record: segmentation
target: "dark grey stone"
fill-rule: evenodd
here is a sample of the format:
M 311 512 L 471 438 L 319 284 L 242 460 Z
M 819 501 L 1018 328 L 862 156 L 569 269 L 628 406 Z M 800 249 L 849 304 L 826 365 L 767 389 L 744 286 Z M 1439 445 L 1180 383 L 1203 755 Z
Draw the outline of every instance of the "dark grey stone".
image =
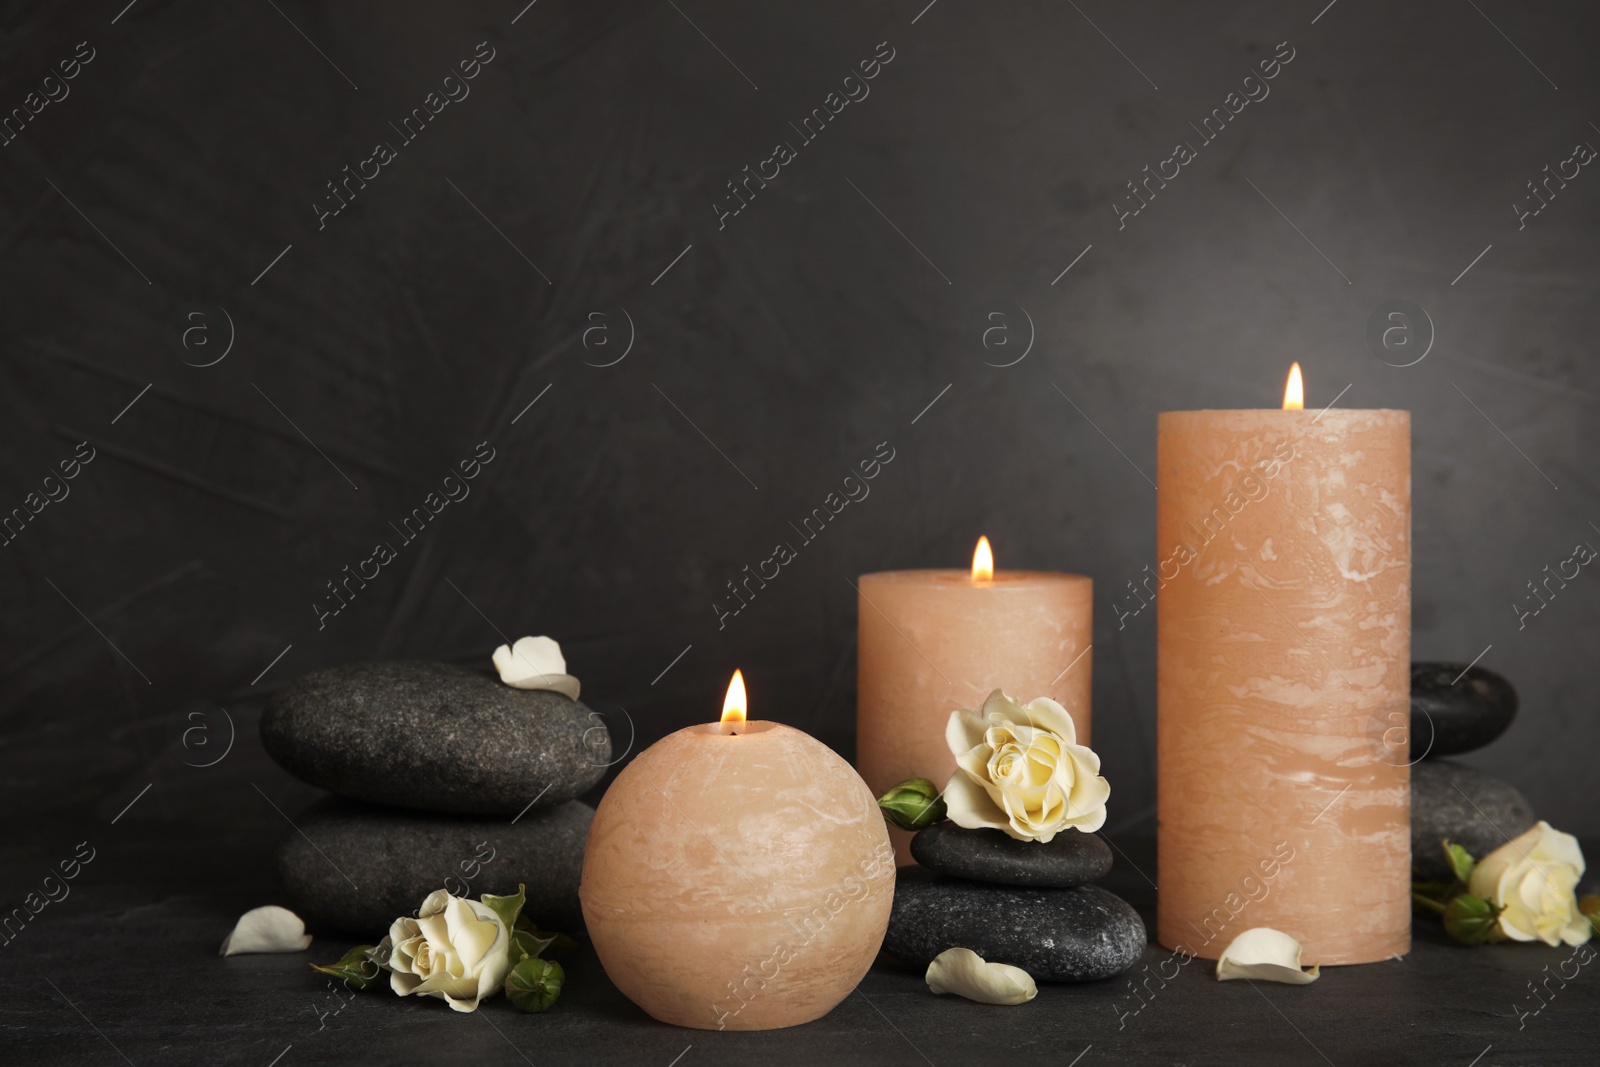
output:
M 1104 877 L 1114 865 L 1110 847 L 1096 835 L 1072 830 L 1057 834 L 1051 842 L 1020 841 L 996 829 L 967 829 L 945 821 L 922 830 L 911 841 L 911 853 L 919 863 L 947 875 L 977 881 L 1046 888 L 1070 888 L 1090 883 Z
M 1144 924 L 1132 906 L 1109 891 L 1093 886 L 1068 889 L 1044 889 L 991 885 L 950 878 L 919 868 L 903 868 L 898 872 L 896 891 L 883 950 L 905 962 L 924 968 L 938 953 L 957 946 L 972 949 L 986 960 L 1020 966 L 1037 980 L 1077 982 L 1113 978 L 1142 957 L 1147 941 Z
M 1475 768 L 1447 760 L 1428 760 L 1411 767 L 1411 827 L 1413 868 L 1420 877 L 1447 881 L 1452 875 L 1443 855 L 1441 842 L 1445 839 L 1458 843 L 1478 859 L 1532 826 L 1536 820 L 1533 807 L 1516 788 Z
M 1507 679 L 1482 667 L 1438 662 L 1414 662 L 1411 666 L 1411 742 L 1413 759 L 1468 753 L 1492 743 L 1509 727 L 1518 710 L 1518 694 Z
M 416 809 L 464 814 L 516 814 L 531 802 L 547 808 L 580 795 L 601 780 L 613 750 L 603 719 L 584 705 L 558 693 L 513 689 L 491 674 L 446 664 L 419 662 L 373 662 L 329 668 L 302 677 L 270 700 L 259 725 L 263 743 L 271 758 L 301 780 L 351 798 Z
M 419 814 L 328 797 L 299 816 L 275 853 L 276 871 L 295 909 L 314 933 L 341 929 L 375 942 L 398 916 L 415 914 L 427 894 L 443 887 L 459 897 L 514 893 L 519 883 L 526 885 L 525 913 L 543 928 L 572 933 L 583 927 L 578 892 L 584 848 L 594 809 L 576 800 L 550 809 L 530 811 L 516 821 Z

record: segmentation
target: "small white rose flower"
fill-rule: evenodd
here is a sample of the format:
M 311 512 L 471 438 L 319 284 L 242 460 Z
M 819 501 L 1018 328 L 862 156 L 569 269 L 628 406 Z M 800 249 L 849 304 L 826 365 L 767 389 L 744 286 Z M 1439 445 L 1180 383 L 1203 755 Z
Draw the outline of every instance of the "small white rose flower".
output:
M 226 956 L 240 954 L 287 953 L 304 951 L 311 943 L 312 937 L 305 933 L 305 923 L 293 912 L 280 906 L 270 905 L 252 909 L 241 916 L 232 932 L 226 937 L 219 950 L 219 955 Z
M 955 711 L 947 724 L 946 740 L 959 768 L 946 787 L 944 795 L 950 819 L 963 828 L 996 828 L 1017 839 L 1047 843 L 1067 828 L 1093 833 L 1105 823 L 1109 783 L 1099 775 L 1100 759 L 1090 748 L 1077 744 L 1074 721 L 1060 704 L 1044 696 L 1022 706 L 998 688 L 990 695 L 978 713 Z
M 1001 1005 L 1016 1005 L 1032 1000 L 1037 994 L 1037 986 L 1029 974 L 1020 968 L 1004 964 L 988 962 L 969 948 L 953 948 L 940 953 L 929 965 L 924 980 L 934 994 L 952 993 L 979 1003 Z
M 1224 949 L 1217 963 L 1216 980 L 1250 979 L 1288 984 L 1308 984 L 1320 977 L 1320 965 L 1314 965 L 1308 970 L 1301 970 L 1302 945 L 1288 934 L 1270 927 L 1257 927 L 1242 932 Z
M 1587 866 L 1575 836 L 1555 830 L 1543 819 L 1528 830 L 1478 861 L 1469 879 L 1468 891 L 1502 908 L 1492 940 L 1542 941 L 1551 947 L 1563 942 L 1572 947 L 1583 943 L 1592 936 L 1593 929 L 1587 917 L 1580 913 L 1574 891 Z
M 417 918 L 403 917 L 396 919 L 375 957 L 387 946 L 386 957 L 379 962 L 391 972 L 391 988 L 399 995 L 425 995 L 443 999 L 457 1012 L 473 1012 L 481 1000 L 499 992 L 509 970 L 509 933 L 500 918 L 484 903 L 455 897 L 442 889 L 431 893 L 422 904 Z
M 502 681 L 512 688 L 560 692 L 574 700 L 578 698 L 580 687 L 577 679 L 566 673 L 566 664 L 558 642 L 546 636 L 527 636 L 519 639 L 512 645 L 501 645 L 494 651 L 492 659 Z

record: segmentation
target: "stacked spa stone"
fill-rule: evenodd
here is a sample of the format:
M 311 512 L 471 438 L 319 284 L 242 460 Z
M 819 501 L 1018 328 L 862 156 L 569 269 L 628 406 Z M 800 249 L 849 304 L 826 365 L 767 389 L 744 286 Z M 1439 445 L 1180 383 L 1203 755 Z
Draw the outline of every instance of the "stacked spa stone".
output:
M 900 868 L 884 950 L 905 962 L 924 967 L 947 948 L 969 948 L 988 961 L 1019 966 L 1037 980 L 1075 982 L 1110 978 L 1124 971 L 1143 955 L 1147 932 L 1137 912 L 1119 897 L 1090 883 L 1107 875 L 1114 864 L 1110 849 L 1099 836 L 1068 829 L 1046 843 L 1017 840 L 995 829 L 964 829 L 946 821 L 917 832 L 910 851 L 921 866 Z
M 1506 679 L 1482 667 L 1420 661 L 1411 666 L 1410 759 L 1415 761 L 1411 769 L 1411 825 L 1413 866 L 1419 878 L 1448 881 L 1451 875 L 1440 845 L 1446 839 L 1459 844 L 1479 859 L 1535 824 L 1533 807 L 1515 787 L 1475 768 L 1441 757 L 1467 754 L 1489 745 L 1509 727 L 1519 706 L 1516 692 Z
M 578 893 L 584 845 L 594 809 L 574 799 L 598 782 L 611 760 L 611 740 L 599 715 L 561 693 L 511 688 L 491 674 L 435 662 L 375 662 L 330 668 L 303 677 L 270 699 L 260 726 L 267 753 L 291 775 L 334 793 L 298 816 L 275 855 L 278 874 L 297 911 L 313 926 L 377 937 L 397 916 L 414 914 L 426 894 L 443 887 L 457 895 L 510 894 L 526 884 L 526 914 L 544 928 L 575 932 L 582 924 Z

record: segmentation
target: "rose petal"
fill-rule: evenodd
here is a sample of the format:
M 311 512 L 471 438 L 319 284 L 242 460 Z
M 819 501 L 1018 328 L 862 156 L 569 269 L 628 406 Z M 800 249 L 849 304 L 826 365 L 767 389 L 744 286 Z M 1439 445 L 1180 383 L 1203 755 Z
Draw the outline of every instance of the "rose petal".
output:
M 253 909 L 241 916 L 232 932 L 226 937 L 219 950 L 221 956 L 241 954 L 286 953 L 305 951 L 311 943 L 312 937 L 306 934 L 304 923 L 296 914 L 282 907 L 270 905 Z
M 1302 948 L 1298 941 L 1286 934 L 1270 927 L 1257 927 L 1242 932 L 1224 949 L 1217 963 L 1216 976 L 1219 981 L 1243 978 L 1290 984 L 1308 984 L 1319 977 L 1320 965 L 1312 966 L 1308 971 L 1301 969 Z
M 502 681 L 513 688 L 560 692 L 574 700 L 578 698 L 580 687 L 577 679 L 566 673 L 566 665 L 558 643 L 549 637 L 522 637 L 512 645 L 501 645 L 494 651 L 492 659 Z
M 1039 697 L 1019 709 L 1019 719 L 1060 736 L 1069 745 L 1076 745 L 1076 736 L 1075 723 L 1063 705 L 1048 697 Z
M 953 754 L 959 755 L 966 753 L 983 744 L 988 724 L 984 717 L 964 711 L 953 711 L 947 723 L 945 736 L 947 744 Z
M 1001 689 L 996 688 L 986 699 L 980 710 L 980 714 L 986 719 L 1008 720 L 1012 722 L 1027 722 L 1026 716 L 1021 713 L 1021 706 Z
M 953 948 L 940 953 L 929 965 L 924 979 L 934 994 L 952 993 L 979 1003 L 999 1005 L 1016 1005 L 1032 1000 L 1037 994 L 1037 985 L 1027 972 L 1015 966 L 988 962 L 970 949 Z
M 445 914 L 448 925 L 450 943 L 454 946 L 467 973 L 474 973 L 488 954 L 497 947 L 503 955 L 508 934 L 497 915 L 486 905 L 462 899 L 453 899 Z
M 947 783 L 943 794 L 949 818 L 959 826 L 969 829 L 992 828 L 1006 830 L 1009 834 L 1009 821 L 1002 810 L 998 808 L 983 786 L 974 781 L 963 771 L 958 770 Z

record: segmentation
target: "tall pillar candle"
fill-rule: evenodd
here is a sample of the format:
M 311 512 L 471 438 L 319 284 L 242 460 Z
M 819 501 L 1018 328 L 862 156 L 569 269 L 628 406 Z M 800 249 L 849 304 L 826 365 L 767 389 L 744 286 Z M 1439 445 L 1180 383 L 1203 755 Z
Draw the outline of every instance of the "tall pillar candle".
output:
M 1303 943 L 1305 963 L 1342 964 L 1382 960 L 1408 951 L 1410 930 L 1409 776 L 1407 754 L 1411 580 L 1409 414 L 1401 410 L 1168 411 L 1160 416 L 1158 475 L 1159 625 L 1159 939 L 1164 946 L 1214 959 L 1240 931 L 1265 925 L 1284 931 Z
M 982 558 L 989 550 L 984 540 L 972 570 L 902 570 L 862 575 L 859 582 L 858 639 L 857 769 L 876 795 L 909 778 L 926 776 L 942 787 L 956 768 L 944 737 L 951 710 L 978 708 L 995 688 L 1025 702 L 1044 695 L 1062 704 L 1074 720 L 1079 744 L 1090 744 L 1092 580 L 1084 576 L 1050 572 L 993 570 L 985 577 Z M 910 864 L 908 832 L 891 829 L 898 863 Z

